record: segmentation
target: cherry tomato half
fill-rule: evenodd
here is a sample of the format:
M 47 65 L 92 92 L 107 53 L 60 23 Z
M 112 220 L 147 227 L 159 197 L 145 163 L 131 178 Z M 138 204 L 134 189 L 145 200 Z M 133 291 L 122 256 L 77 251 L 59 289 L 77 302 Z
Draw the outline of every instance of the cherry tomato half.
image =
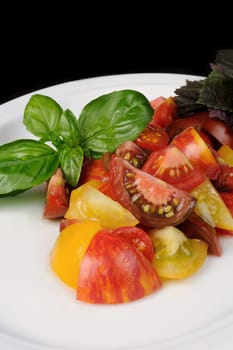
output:
M 138 145 L 144 149 L 150 150 L 151 151 L 160 149 L 164 147 L 168 144 L 169 140 L 169 137 L 166 131 L 161 127 L 157 125 L 148 125 L 139 135 L 135 141 L 137 145 Z

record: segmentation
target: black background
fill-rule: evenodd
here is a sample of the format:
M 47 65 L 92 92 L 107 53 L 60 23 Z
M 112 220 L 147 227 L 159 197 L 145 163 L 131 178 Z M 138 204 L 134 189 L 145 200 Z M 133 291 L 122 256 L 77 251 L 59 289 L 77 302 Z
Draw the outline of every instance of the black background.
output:
M 157 4 L 153 8 L 145 3 L 137 7 L 134 2 L 125 8 L 123 4 L 111 5 L 111 8 L 98 5 L 89 4 L 84 8 L 77 4 L 70 6 L 50 9 L 47 5 L 35 4 L 35 8 L 25 10 L 14 8 L 15 14 L 19 10 L 18 16 L 14 19 L 9 16 L 10 12 L 6 13 L 11 20 L 6 21 L 1 31 L 0 76 L 0 104 L 28 92 L 59 83 L 90 77 L 117 74 L 146 72 L 157 73 L 179 73 L 199 75 L 207 75 L 210 70 L 210 62 L 213 62 L 217 50 L 227 48 L 233 48 L 233 44 L 230 13 L 230 9 L 219 7 L 215 10 L 207 7 L 205 12 L 196 5 L 194 11 L 192 2 L 188 5 L 189 9 L 185 8 L 177 8 L 176 4 L 172 7 L 169 3 Z

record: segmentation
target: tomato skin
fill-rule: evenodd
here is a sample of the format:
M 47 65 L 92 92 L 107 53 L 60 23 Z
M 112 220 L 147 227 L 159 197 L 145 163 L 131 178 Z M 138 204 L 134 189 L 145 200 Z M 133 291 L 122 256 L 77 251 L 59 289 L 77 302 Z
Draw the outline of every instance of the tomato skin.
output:
M 137 248 L 126 239 L 117 234 L 104 230 L 100 230 L 93 238 L 82 261 L 78 280 L 77 295 L 77 299 L 88 303 L 103 304 L 117 304 L 136 300 L 146 296 L 157 290 L 161 287 L 161 282 L 155 270 L 147 258 L 143 254 L 139 252 Z
M 231 127 L 223 121 L 217 118 L 213 118 L 209 117 L 209 119 L 208 117 L 203 125 L 203 129 L 206 131 L 216 139 L 223 145 L 227 145 L 232 148 L 233 148 L 233 131 Z
M 188 158 L 195 168 L 199 169 L 205 173 L 209 179 L 216 179 L 220 171 L 219 165 L 215 157 L 212 152 L 208 146 L 198 133 L 193 127 L 188 127 L 190 128 L 185 129 L 172 140 L 171 144 L 176 145 Z
M 175 225 L 185 220 L 193 209 L 195 204 L 195 199 L 189 194 L 172 186 L 157 178 L 156 178 L 145 172 L 132 166 L 127 162 L 119 157 L 114 156 L 111 161 L 110 170 L 110 178 L 114 188 L 117 200 L 126 208 L 131 211 L 140 222 L 143 225 L 150 227 L 162 227 L 170 224 Z
M 140 133 L 135 141 L 136 144 L 142 148 L 147 150 L 152 151 L 160 149 L 166 146 L 169 142 L 169 137 L 166 131 L 161 127 L 157 125 L 149 125 Z
M 176 118 L 177 106 L 175 102 L 173 97 L 169 96 L 171 97 L 166 98 L 160 97 L 155 99 L 151 101 L 151 104 L 154 109 L 154 113 L 152 117 L 152 121 L 149 123 L 152 125 L 158 125 L 164 128 L 166 127 Z
M 43 218 L 48 219 L 54 219 L 63 217 L 67 209 L 69 204 L 68 201 L 68 191 L 66 187 L 65 180 L 64 180 L 62 171 L 59 167 L 57 170 L 47 183 L 47 187 L 46 198 L 43 213 Z
M 188 219 L 179 225 L 179 229 L 189 238 L 195 238 L 200 239 L 204 241 L 208 244 L 208 253 L 212 255 L 219 256 L 221 256 L 222 252 L 221 244 L 219 238 L 217 234 L 217 229 L 216 229 L 210 225 L 194 212 L 192 212 L 188 218 Z
M 153 244 L 149 236 L 144 230 L 140 228 L 135 226 L 133 227 L 127 226 L 123 226 L 125 227 L 119 227 L 114 230 L 114 234 L 116 234 L 125 239 L 135 246 L 150 262 L 152 260 L 154 251 Z
M 164 181 L 182 190 L 189 191 L 200 184 L 205 181 L 206 177 L 203 172 L 198 169 L 195 169 L 189 160 L 184 153 L 179 150 L 175 145 L 168 145 L 162 149 L 157 151 L 152 152 L 149 156 L 142 169 L 144 171 L 163 180 Z

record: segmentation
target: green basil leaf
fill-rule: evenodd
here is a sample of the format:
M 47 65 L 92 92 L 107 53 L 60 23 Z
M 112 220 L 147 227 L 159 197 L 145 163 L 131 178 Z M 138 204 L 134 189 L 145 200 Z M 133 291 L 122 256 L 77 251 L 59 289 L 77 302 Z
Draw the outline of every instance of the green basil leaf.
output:
M 80 175 L 82 167 L 84 156 L 83 150 L 80 146 L 72 147 L 69 146 L 65 144 L 63 148 L 59 150 L 59 157 L 61 169 L 62 169 L 66 180 L 71 186 L 76 186 L 78 182 Z
M 93 100 L 85 106 L 80 115 L 78 122 L 79 129 L 82 139 L 82 146 L 86 155 L 92 154 L 92 156 L 99 157 L 104 153 L 108 151 L 113 152 L 117 146 L 127 140 L 135 140 L 138 135 L 146 126 L 151 119 L 153 114 L 153 109 L 145 96 L 139 92 L 134 90 L 121 90 L 106 94 L 101 96 Z
M 47 96 L 38 94 L 34 94 L 30 99 L 25 108 L 24 113 L 24 117 L 23 121 L 27 129 L 34 135 L 43 138 L 47 140 L 53 140 L 54 136 L 58 134 L 60 118 L 63 111 L 60 105 L 56 101 L 51 98 Z
M 49 179 L 52 174 L 54 173 L 58 166 L 58 154 L 51 147 L 34 140 L 23 139 L 21 140 L 17 140 L 0 146 L 0 195 L 8 195 L 17 194 L 18 192 L 26 190 L 38 185 Z
M 79 133 L 77 118 L 76 119 L 75 115 L 68 109 L 62 113 L 60 120 L 59 127 L 59 131 L 60 135 L 64 142 L 72 146 L 76 145 L 80 143 L 81 137 Z

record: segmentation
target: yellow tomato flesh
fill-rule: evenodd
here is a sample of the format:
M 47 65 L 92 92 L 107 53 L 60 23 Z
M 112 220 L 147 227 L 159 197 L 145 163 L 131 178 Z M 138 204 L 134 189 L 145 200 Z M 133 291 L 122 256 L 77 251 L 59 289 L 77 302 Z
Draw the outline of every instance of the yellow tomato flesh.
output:
M 154 245 L 155 251 L 152 261 L 152 264 L 161 278 L 168 279 L 184 279 L 196 273 L 204 263 L 206 259 L 208 246 L 207 243 L 197 239 L 189 239 L 178 229 L 172 226 L 168 226 L 161 229 L 153 229 L 149 232 Z
M 218 150 L 217 152 L 218 154 L 227 164 L 228 165 L 233 167 L 233 150 L 230 146 L 226 145 L 222 145 Z
M 105 195 L 96 188 L 88 183 L 85 184 L 72 191 L 70 199 L 69 207 L 65 215 L 66 220 L 67 219 L 93 220 L 99 222 L 102 227 L 112 229 L 116 228 L 120 226 L 134 226 L 139 222 L 130 211 L 126 209 L 117 202 L 113 200 L 109 197 Z
M 195 213 L 204 219 L 204 220 L 212 226 L 228 230 L 233 230 L 233 218 L 229 210 L 222 199 L 218 192 L 209 180 L 206 181 L 190 192 L 197 201 L 195 207 Z
M 77 284 L 80 267 L 82 260 L 89 245 L 93 237 L 101 228 L 100 224 L 96 222 L 90 221 L 83 222 L 79 222 L 68 226 L 63 230 L 62 230 L 57 238 L 51 252 L 51 266 L 53 270 L 62 281 L 68 285 L 73 288 L 77 288 Z

